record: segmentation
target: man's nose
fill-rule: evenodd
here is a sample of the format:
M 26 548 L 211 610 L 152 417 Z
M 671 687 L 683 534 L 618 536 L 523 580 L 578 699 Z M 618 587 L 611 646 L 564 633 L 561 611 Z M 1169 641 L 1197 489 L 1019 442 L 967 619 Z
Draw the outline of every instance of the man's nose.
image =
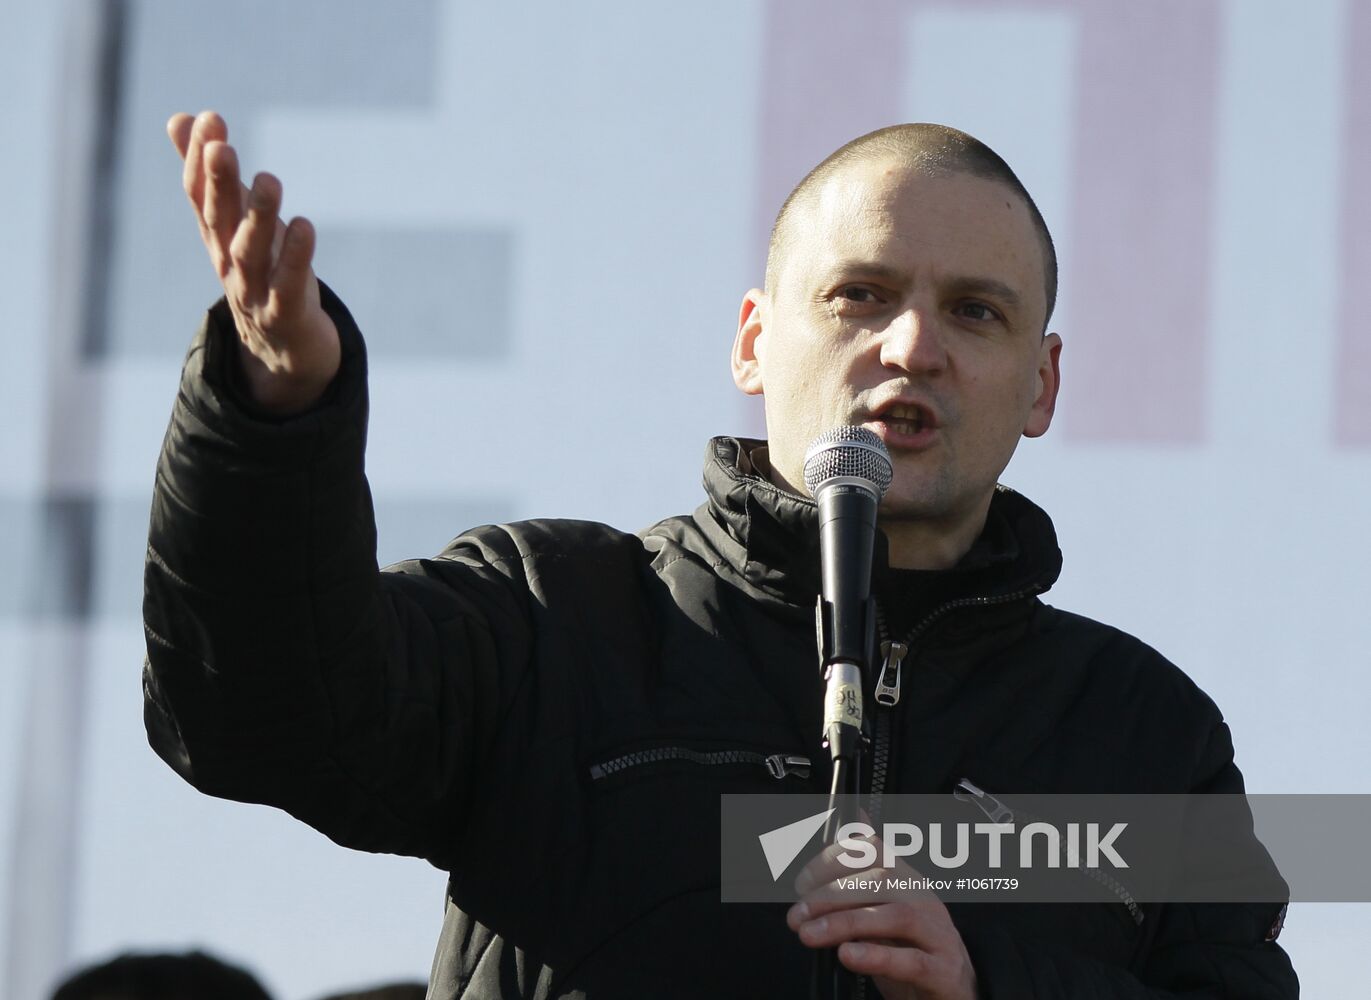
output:
M 912 373 L 931 373 L 943 370 L 948 364 L 945 337 L 936 312 L 916 306 L 912 306 L 894 317 L 884 332 L 881 341 L 880 361 L 884 366 Z

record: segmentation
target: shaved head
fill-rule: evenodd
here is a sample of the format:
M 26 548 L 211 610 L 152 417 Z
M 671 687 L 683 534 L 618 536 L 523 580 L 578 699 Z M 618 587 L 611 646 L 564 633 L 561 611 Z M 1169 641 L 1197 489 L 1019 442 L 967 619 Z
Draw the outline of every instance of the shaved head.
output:
M 838 149 L 807 174 L 785 200 L 773 226 L 768 249 L 765 284 L 766 294 L 775 296 L 787 256 L 825 182 L 855 163 L 889 158 L 930 177 L 964 174 L 999 182 L 1016 194 L 1026 205 L 1041 244 L 1044 286 L 1047 306 L 1044 324 L 1049 320 L 1054 309 L 1057 290 L 1057 263 L 1054 243 L 1039 210 L 1024 187 L 1007 163 L 985 144 L 966 133 L 943 125 L 920 123 L 891 126 L 863 135 Z

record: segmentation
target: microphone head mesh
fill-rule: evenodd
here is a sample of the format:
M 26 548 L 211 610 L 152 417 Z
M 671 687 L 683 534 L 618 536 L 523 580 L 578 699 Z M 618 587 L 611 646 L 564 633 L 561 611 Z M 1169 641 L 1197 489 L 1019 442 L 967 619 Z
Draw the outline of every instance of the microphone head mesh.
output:
M 819 488 L 827 481 L 838 478 L 863 480 L 869 483 L 879 502 L 890 485 L 893 475 L 893 465 L 886 447 L 877 435 L 867 428 L 858 426 L 842 426 L 829 431 L 814 440 L 807 449 L 804 462 L 804 482 L 811 496 L 817 497 Z

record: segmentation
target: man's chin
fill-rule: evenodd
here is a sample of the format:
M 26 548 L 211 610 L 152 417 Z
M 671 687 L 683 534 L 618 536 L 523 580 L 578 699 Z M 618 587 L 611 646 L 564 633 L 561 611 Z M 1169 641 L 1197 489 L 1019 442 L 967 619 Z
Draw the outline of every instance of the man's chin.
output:
M 899 495 L 892 488 L 883 499 L 878 509 L 878 522 L 932 521 L 944 520 L 949 513 L 947 503 L 936 497 Z

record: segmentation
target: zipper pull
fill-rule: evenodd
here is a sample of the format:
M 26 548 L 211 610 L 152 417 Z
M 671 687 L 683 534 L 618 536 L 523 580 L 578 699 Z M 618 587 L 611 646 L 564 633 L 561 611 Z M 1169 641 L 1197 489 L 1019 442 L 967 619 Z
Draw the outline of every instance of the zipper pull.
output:
M 952 792 L 957 801 L 971 802 L 994 823 L 1014 823 L 1014 811 L 993 796 L 985 792 L 967 779 L 961 778 Z
M 901 664 L 908 652 L 909 647 L 906 643 L 887 641 L 881 643 L 881 651 L 884 661 L 875 690 L 875 699 L 879 704 L 889 707 L 898 703 L 900 696 L 900 686 Z
M 806 779 L 810 776 L 811 761 L 803 756 L 779 754 L 770 755 L 766 759 L 766 766 L 772 777 L 779 780 L 791 774 Z

